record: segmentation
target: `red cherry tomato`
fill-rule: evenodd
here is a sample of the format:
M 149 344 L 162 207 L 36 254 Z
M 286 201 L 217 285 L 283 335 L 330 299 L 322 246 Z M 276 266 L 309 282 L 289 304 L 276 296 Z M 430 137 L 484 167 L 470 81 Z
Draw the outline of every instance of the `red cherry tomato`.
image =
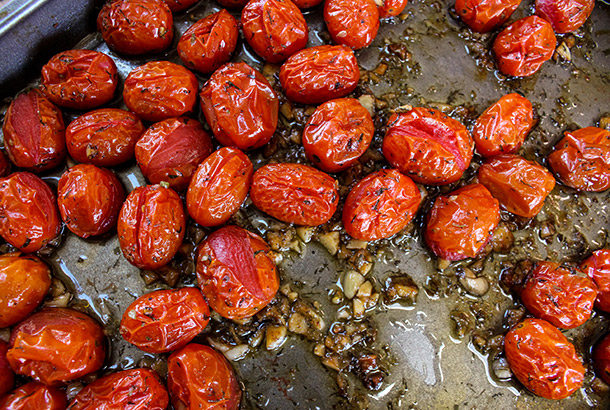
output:
M 324 0 L 293 0 L 294 4 L 301 9 L 306 9 L 311 8 L 320 4 Z
M 417 107 L 406 113 L 393 113 L 388 122 L 389 127 L 384 138 L 382 150 L 386 159 L 394 166 L 417 182 L 432 185 L 445 185 L 459 180 L 463 173 L 469 167 L 473 154 L 473 142 L 469 132 L 461 123 L 436 110 Z
M 381 0 L 375 2 L 378 7 L 378 11 L 381 18 L 391 17 L 400 15 L 404 10 L 409 0 Z
M 3 398 L 0 398 L 0 410 L 65 410 L 67 403 L 66 395 L 62 390 L 36 382 L 30 382 L 15 390 Z
M 536 14 L 550 22 L 555 33 L 563 34 L 575 31 L 582 26 L 592 13 L 595 5 L 595 0 L 536 0 Z
M 375 39 L 380 25 L 379 18 L 379 12 L 377 6 L 373 0 L 326 0 L 324 7 L 324 20 L 328 30 L 332 38 L 335 43 L 345 45 L 354 49 L 360 49 L 368 46 Z
M 337 46 L 323 45 L 304 49 L 294 54 L 281 66 L 279 78 L 286 95 L 292 101 L 304 104 L 318 104 L 333 99 L 343 97 L 351 93 L 357 86 L 360 76 L 357 60 L 352 50 L 345 46 Z
M 0 398 L 12 389 L 14 385 L 14 374 L 10 367 L 10 366 L 6 357 L 6 354 L 8 350 L 8 346 L 5 342 L 0 340 Z M 1 403 L 0 408 L 2 408 Z
M 548 157 L 549 164 L 555 174 L 562 183 L 575 189 L 583 191 L 600 192 L 610 188 L 610 131 L 594 127 L 586 127 L 572 132 L 566 131 L 562 140 L 556 145 L 554 150 Z
M 0 152 L 0 178 L 4 177 L 9 175 L 11 170 L 11 164 L 6 155 L 1 151 Z
M 428 247 L 439 257 L 451 261 L 455 261 L 475 257 L 484 247 L 490 239 L 499 222 L 499 203 L 482 184 L 471 184 L 463 187 L 448 194 L 437 197 L 432 208 L 426 216 L 426 224 L 424 235 Z
M 10 105 L 6 113 L 3 126 L 3 135 L 6 152 L 12 163 L 21 168 L 35 172 L 41 172 L 55 167 L 61 163 L 65 156 L 65 129 L 61 111 L 37 90 L 18 95 Z
M 252 182 L 253 166 L 250 160 L 244 153 L 237 149 L 228 147 L 224 147 L 216 151 L 200 164 L 191 181 L 186 198 L 188 214 L 201 226 L 217 226 L 227 222 L 240 207 L 246 198 Z
M 305 126 L 302 135 L 303 146 L 308 159 L 321 169 L 327 172 L 338 172 L 348 168 L 355 163 L 362 154 L 368 149 L 374 134 L 374 124 L 370 114 L 356 99 L 348 98 L 330 100 L 318 107 Z
M 190 344 L 180 350 L 173 353 L 168 360 L 168 388 L 173 406 L 177 409 L 221 410 L 238 410 L 242 394 L 234 371 L 223 355 L 206 346 L 198 344 Z
M 117 68 L 112 58 L 105 54 L 97 51 L 76 49 L 62 52 L 52 57 L 42 69 L 42 79 L 41 90 L 52 102 L 62 107 L 80 110 L 90 109 L 109 102 L 113 98 L 118 82 Z
M 491 158 L 481 165 L 478 171 L 478 181 L 485 186 L 506 210 L 516 215 L 528 218 L 532 218 L 538 214 L 544 205 L 544 201 L 555 185 L 555 180 L 549 171 L 540 165 L 516 155 L 508 154 Z
M 245 63 L 229 63 L 217 70 L 203 87 L 200 95 L 203 113 L 214 134 L 215 138 L 223 145 L 236 147 L 242 150 L 248 150 L 260 147 L 270 140 L 277 127 L 279 104 L 277 96 L 268 82 L 263 75 Z
M 135 155 L 139 166 L 145 176 L 151 183 L 156 184 L 164 181 L 168 183 L 170 187 L 180 192 L 187 188 L 198 165 L 213 152 L 213 145 L 210 137 L 198 121 L 185 117 L 168 119 L 154 124 L 148 129 L 136 144 Z
M 580 268 L 585 273 L 594 281 L 598 288 L 598 294 L 595 303 L 596 308 L 605 312 L 610 312 L 610 249 L 601 249 L 596 251 L 588 258 L 581 263 Z
M 197 3 L 198 3 L 199 0 L 164 0 L 165 3 L 169 6 L 170 10 L 174 13 L 182 11 L 188 8 Z
M 178 43 L 177 50 L 180 58 L 185 65 L 190 68 L 205 74 L 211 73 L 215 71 L 224 64 L 229 61 L 235 49 L 239 36 L 239 32 L 237 20 L 224 9 L 219 11 L 201 19 L 194 24 L 183 34 Z
M 38 307 L 46 295 L 51 285 L 51 272 L 48 266 L 35 256 L 22 256 L 18 253 L 10 253 L 0 256 L 0 328 L 9 327 L 22 321 L 33 311 Z
M 36 252 L 60 234 L 61 226 L 55 196 L 47 184 L 36 176 L 27 172 L 18 172 L 12 174 L 8 177 L 0 179 L 0 235 L 8 242 L 22 251 L 28 253 Z
M 553 29 L 547 21 L 536 16 L 531 16 L 516 21 L 502 31 L 495 39 L 493 45 L 493 50 L 498 68 L 505 75 L 517 77 L 524 77 L 532 75 L 539 70 L 543 63 L 551 59 L 555 49 L 556 39 Z
M 492 30 L 506 21 L 518 7 L 522 0 L 456 0 L 455 5 L 455 11 L 466 25 L 473 31 L 484 33 Z
M 224 7 L 235 9 L 244 7 L 248 2 L 250 0 L 217 0 L 218 3 Z
M 346 232 L 354 238 L 367 241 L 390 237 L 402 230 L 413 219 L 421 201 L 421 195 L 418 188 L 409 177 L 403 175 L 396 170 L 382 170 L 369 175 L 359 182 L 349 193 L 344 206 L 342 219 Z
M 592 354 L 593 364 L 598 377 L 601 377 L 606 383 L 610 384 L 610 334 L 606 334 L 606 335 L 594 348 Z
M 103 6 L 97 18 L 97 27 L 108 46 L 120 53 L 131 55 L 138 55 L 161 52 L 170 46 L 173 39 L 173 15 L 167 4 L 161 0 L 112 0 Z
M 11 334 L 7 358 L 14 371 L 18 374 L 30 377 L 45 384 L 54 385 L 76 379 L 100 369 L 105 359 L 106 343 L 103 328 L 94 320 L 85 314 L 71 309 L 63 308 L 46 308 L 32 315 L 15 327 Z

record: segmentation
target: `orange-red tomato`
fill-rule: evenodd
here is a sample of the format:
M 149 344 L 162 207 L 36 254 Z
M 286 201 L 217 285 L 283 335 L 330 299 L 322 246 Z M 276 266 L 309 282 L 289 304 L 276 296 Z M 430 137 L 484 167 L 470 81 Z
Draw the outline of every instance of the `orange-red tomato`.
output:
M 48 185 L 40 178 L 28 172 L 16 172 L 5 178 L 0 179 L 0 236 L 12 245 L 27 253 L 36 252 L 60 234 L 61 224 L 55 196 Z
M 293 3 L 301 9 L 306 9 L 319 5 L 324 0 L 293 0 Z
M 133 265 L 142 269 L 155 269 L 165 265 L 173 258 L 181 244 L 185 233 L 186 219 L 181 199 L 174 190 L 158 185 L 151 185 L 143 187 L 138 187 L 129 194 L 121 209 L 117 228 L 119 243 L 124 256 Z
M 35 313 L 23 321 L 12 330 L 7 357 L 12 369 L 18 374 L 30 377 L 45 384 L 54 385 L 76 379 L 100 369 L 105 359 L 106 347 L 106 342 L 103 328 L 94 320 L 85 314 L 71 309 L 63 308 L 46 308 Z
M 185 117 L 171 118 L 154 124 L 145 132 L 137 143 L 135 149 L 135 157 L 142 172 L 151 183 L 155 184 L 167 181 L 170 187 L 180 192 L 187 188 L 198 165 L 213 152 L 213 146 L 211 138 L 198 121 Z
M 583 191 L 601 192 L 610 188 L 610 131 L 594 127 L 588 127 L 572 131 L 566 131 L 563 138 L 555 147 L 553 152 L 549 155 L 548 160 L 550 166 L 557 177 L 562 183 L 575 189 Z
M 455 5 L 455 10 L 457 14 L 462 20 L 471 30 L 482 33 L 491 31 L 496 27 L 504 23 L 518 7 L 522 0 L 456 0 Z
M 0 398 L 5 394 L 9 392 L 14 386 L 14 374 L 10 366 L 6 357 L 6 354 L 8 350 L 8 345 L 4 341 L 0 340 Z M 2 408 L 1 405 L 0 403 L 0 408 Z
M 555 49 L 556 37 L 549 22 L 536 16 L 529 16 L 513 23 L 502 31 L 495 39 L 493 45 L 493 51 L 498 68 L 505 75 L 517 77 L 524 77 L 532 75 L 539 70 L 543 63 L 551 59 Z
M 11 164 L 6 155 L 1 151 L 0 152 L 0 178 L 4 177 L 10 174 L 11 168 Z
M 610 312 L 610 249 L 601 249 L 592 253 L 592 255 L 581 263 L 580 268 L 585 273 L 594 281 L 598 288 L 598 294 L 595 303 L 596 308 L 605 312 Z
M 304 104 L 318 104 L 332 99 L 346 96 L 356 88 L 360 77 L 360 73 L 354 52 L 348 46 L 336 46 L 324 45 L 304 49 L 294 54 L 281 66 L 279 78 L 286 95 L 292 101 Z
M 374 124 L 370 114 L 356 99 L 348 98 L 330 100 L 318 107 L 305 126 L 302 133 L 303 146 L 308 159 L 321 169 L 327 172 L 339 172 L 353 165 L 368 148 L 372 140 L 374 132 Z
M 373 0 L 326 0 L 324 7 L 324 20 L 331 37 L 335 43 L 345 45 L 354 49 L 360 49 L 368 46 L 375 39 L 380 25 L 379 18 L 379 11 L 376 4 Z
M 385 158 L 394 166 L 417 182 L 432 185 L 445 185 L 459 180 L 463 173 L 469 166 L 473 156 L 473 142 L 470 134 L 463 124 L 436 110 L 417 107 L 405 113 L 395 113 L 390 117 L 387 130 L 382 147 Z
M 100 51 L 75 49 L 62 52 L 52 57 L 42 69 L 42 79 L 41 90 L 52 102 L 62 107 L 80 110 L 90 109 L 109 102 L 113 98 L 118 82 L 117 68 L 112 58 Z
M 382 170 L 369 175 L 359 182 L 350 192 L 347 197 L 342 214 L 343 224 L 347 233 L 354 238 L 367 241 L 387 238 L 399 232 L 413 219 L 421 201 L 421 195 L 418 188 L 409 177 L 403 175 L 396 170 Z
M 169 7 L 172 12 L 179 12 L 184 10 L 190 7 L 198 2 L 200 0 L 164 0 L 164 1 Z
M 482 184 L 470 184 L 448 194 L 437 197 L 432 208 L 426 216 L 426 224 L 424 235 L 428 247 L 439 257 L 447 260 L 454 261 L 475 257 L 484 247 L 491 238 L 499 222 L 499 203 Z
M 382 18 L 397 16 L 401 14 L 405 8 L 409 0 L 381 0 L 381 6 L 378 1 L 375 2 L 378 7 L 379 16 Z
M 62 390 L 36 382 L 30 382 L 16 389 L 9 394 L 2 398 L 0 396 L 0 410 L 66 410 L 67 401 L 66 394 Z
M 203 226 L 217 226 L 227 222 L 240 207 L 246 198 L 252 182 L 253 166 L 249 158 L 237 148 L 225 147 L 216 151 L 200 164 L 192 179 L 188 189 L 186 200 L 188 213 L 197 223 Z
M 269 304 L 279 289 L 279 280 L 274 261 L 271 257 L 269 248 L 262 238 L 257 235 L 242 228 L 230 225 L 213 232 L 198 248 L 196 269 L 199 285 L 211 308 L 222 316 L 231 319 L 240 319 L 252 316 Z
M 236 9 L 234 8 L 241 8 L 245 6 L 248 2 L 250 0 L 217 0 L 218 3 L 224 7 Z
M 535 162 L 526 160 L 518 155 L 508 154 L 491 158 L 481 165 L 478 171 L 478 181 L 485 186 L 506 210 L 516 215 L 528 218 L 532 218 L 538 214 L 544 205 L 544 201 L 555 185 L 555 180 L 548 170 Z
M 575 31 L 582 26 L 591 14 L 595 5 L 595 0 L 536 0 L 535 4 L 536 8 L 536 14 L 550 22 L 555 32 L 561 34 Z
M 594 347 L 592 354 L 593 364 L 596 372 L 598 376 L 602 378 L 605 382 L 610 384 L 610 334 L 606 334 L 602 340 Z

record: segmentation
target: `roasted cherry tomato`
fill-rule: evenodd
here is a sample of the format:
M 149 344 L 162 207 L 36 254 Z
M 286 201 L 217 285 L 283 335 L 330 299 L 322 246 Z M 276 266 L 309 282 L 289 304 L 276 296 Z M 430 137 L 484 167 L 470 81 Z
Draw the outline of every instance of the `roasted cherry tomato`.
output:
M 238 25 L 237 20 L 224 9 L 219 11 L 201 19 L 188 28 L 188 30 L 183 34 L 178 43 L 177 50 L 180 58 L 185 65 L 190 68 L 206 74 L 211 73 L 230 60 L 236 46 L 239 35 Z
M 117 68 L 112 58 L 102 52 L 76 49 L 62 52 L 52 57 L 42 69 L 42 79 L 41 90 L 52 102 L 62 107 L 80 110 L 87 110 L 109 102 L 113 98 L 118 82 Z
M 270 63 L 279 63 L 306 46 L 308 39 L 308 26 L 299 8 L 290 0 L 250 0 L 242 11 L 241 19 L 242 29 L 246 40 L 256 53 Z
M 522 0 L 456 0 L 455 5 L 455 10 L 457 14 L 461 19 L 471 30 L 482 33 L 487 32 L 504 23 L 518 7 Z
M 556 145 L 554 150 L 548 157 L 549 164 L 555 174 L 562 183 L 575 189 L 583 191 L 601 192 L 610 188 L 610 131 L 594 127 L 586 127 L 572 132 L 566 131 L 562 140 Z
M 426 216 L 426 224 L 424 235 L 426 242 L 431 250 L 439 257 L 451 261 L 455 261 L 475 257 L 484 247 L 490 239 L 499 222 L 499 203 L 482 184 L 471 184 L 463 187 L 448 194 L 437 197 L 432 208 Z
M 188 213 L 197 223 L 203 226 L 217 226 L 227 222 L 243 203 L 251 186 L 253 173 L 253 166 L 249 158 L 242 152 L 236 148 L 224 147 L 215 152 L 199 165 L 190 183 L 186 199 Z
M 256 171 L 254 175 L 250 194 L 252 201 L 257 208 L 275 218 L 285 222 L 300 225 L 314 226 L 324 224 L 332 217 L 336 210 L 339 198 L 337 187 L 337 181 L 330 176 L 314 168 L 305 165 L 290 163 L 264 165 Z
M 610 332 L 594 347 L 592 354 L 593 364 L 597 375 L 603 379 L 606 383 L 610 384 Z
M 224 7 L 236 9 L 234 8 L 241 8 L 245 6 L 248 2 L 250 0 L 217 0 L 218 3 Z
M 100 369 L 105 359 L 106 343 L 103 328 L 94 320 L 85 314 L 72 309 L 62 308 L 47 308 L 33 314 L 14 328 L 11 334 L 7 358 L 11 366 L 16 373 L 30 377 L 45 384 L 54 385 L 76 379 Z
M 3 135 L 6 152 L 12 163 L 21 168 L 35 172 L 44 171 L 55 167 L 61 163 L 65 156 L 65 128 L 61 111 L 37 90 L 18 95 L 11 103 L 5 115 L 3 127 Z
M 279 78 L 286 95 L 292 101 L 304 104 L 318 104 L 336 98 L 343 97 L 351 93 L 357 86 L 360 76 L 357 60 L 352 50 L 346 46 L 336 46 L 324 45 L 304 49 L 294 54 L 281 66 Z
M 12 174 L 8 177 L 0 179 L 0 235 L 8 242 L 22 251 L 28 253 L 36 252 L 43 247 L 51 240 L 58 236 L 61 229 L 61 225 L 55 196 L 48 185 L 38 177 L 28 172 L 18 172 Z
M 374 2 L 377 4 L 379 15 L 382 18 L 397 16 L 401 14 L 405 8 L 409 0 L 380 0 Z
M 66 395 L 62 390 L 36 382 L 29 382 L 15 390 L 3 398 L 0 397 L 0 410 L 66 410 L 67 402 Z
M 138 55 L 161 52 L 170 46 L 173 39 L 173 15 L 167 4 L 162 0 L 113 0 L 103 6 L 97 18 L 97 27 L 108 46 L 120 53 L 131 55 Z
M 358 159 L 368 148 L 372 140 L 374 132 L 374 124 L 370 114 L 356 99 L 348 98 L 330 100 L 318 107 L 305 126 L 302 135 L 303 146 L 308 159 L 321 169 L 327 172 L 338 172 L 347 168 L 354 164 Z
M 409 177 L 403 175 L 396 170 L 381 170 L 367 176 L 354 187 L 348 195 L 344 206 L 342 218 L 346 232 L 354 238 L 367 241 L 390 237 L 400 231 L 413 219 L 421 201 L 421 195 L 418 188 Z
M 155 269 L 165 265 L 173 258 L 181 244 L 184 236 L 186 221 L 182 201 L 176 192 L 170 188 L 166 188 L 160 185 L 153 185 L 134 189 L 128 196 L 120 211 L 117 229 L 118 233 L 119 244 L 126 259 L 135 266 L 142 269 Z
M 526 218 L 531 218 L 537 215 L 544 205 L 544 201 L 555 185 L 555 180 L 549 171 L 540 165 L 516 155 L 508 154 L 491 158 L 481 165 L 478 171 L 478 181 L 485 186 L 507 211 Z
M 100 235 L 108 232 L 116 227 L 119 212 L 125 197 L 125 192 L 119 180 L 112 171 L 87 164 L 79 164 L 67 170 L 61 177 L 58 184 L 58 205 L 62 219 L 70 231 L 83 238 Z
M 179 12 L 184 10 L 190 7 L 198 2 L 200 0 L 164 0 L 164 1 L 169 7 L 172 12 Z
M 595 0 L 536 0 L 535 4 L 536 8 L 536 14 L 550 22 L 554 31 L 561 34 L 575 31 L 582 26 L 591 14 L 595 5 Z
M 294 4 L 301 9 L 306 9 L 319 5 L 324 0 L 293 0 Z
M 513 373 L 524 386 L 537 395 L 549 399 L 559 400 L 567 397 L 580 388 L 583 382 L 585 370 L 577 355 L 574 347 L 558 329 L 546 321 L 538 319 L 526 319 L 506 334 L 504 348 L 507 360 Z
M 379 12 L 377 6 L 373 0 L 326 0 L 324 7 L 324 20 L 331 37 L 335 43 L 345 45 L 354 49 L 360 49 L 368 46 L 375 39 L 380 25 L 379 18 Z
M 136 159 L 142 172 L 151 183 L 155 184 L 166 181 L 170 187 L 180 192 L 187 188 L 198 165 L 213 152 L 213 146 L 211 138 L 198 121 L 185 117 L 168 119 L 154 124 L 148 129 L 136 144 L 135 153 Z
M 33 311 L 38 307 L 46 295 L 51 285 L 51 272 L 48 266 L 35 256 L 22 256 L 18 253 L 10 253 L 0 256 L 0 328 L 9 327 L 22 321 Z
M 243 150 L 248 150 L 260 147 L 270 140 L 277 127 L 279 105 L 278 98 L 269 83 L 262 74 L 245 63 L 229 63 L 217 70 L 203 87 L 200 95 L 203 113 L 217 140 L 225 146 L 233 146 Z
M 8 345 L 4 341 L 0 340 L 0 398 L 5 394 L 9 392 L 14 386 L 14 374 L 10 366 L 6 357 L 6 354 L 8 350 Z M 2 408 L 1 404 L 0 408 Z
M 469 166 L 473 156 L 473 142 L 469 132 L 461 123 L 436 110 L 417 107 L 405 113 L 393 113 L 388 122 L 389 127 L 383 141 L 383 154 L 390 164 L 420 183 L 432 185 L 445 185 L 459 180 L 463 173 Z
M 0 178 L 4 177 L 9 175 L 11 170 L 11 164 L 6 155 L 1 151 L 0 152 Z
M 588 258 L 581 263 L 580 268 L 585 273 L 594 281 L 598 288 L 598 294 L 595 303 L 596 308 L 605 312 L 610 312 L 610 249 L 601 249 L 596 251 Z
M 524 77 L 532 75 L 539 70 L 543 63 L 551 59 L 555 49 L 556 38 L 550 23 L 543 19 L 536 16 L 531 16 L 516 21 L 498 34 L 493 44 L 493 51 L 498 68 L 505 75 L 517 77 Z

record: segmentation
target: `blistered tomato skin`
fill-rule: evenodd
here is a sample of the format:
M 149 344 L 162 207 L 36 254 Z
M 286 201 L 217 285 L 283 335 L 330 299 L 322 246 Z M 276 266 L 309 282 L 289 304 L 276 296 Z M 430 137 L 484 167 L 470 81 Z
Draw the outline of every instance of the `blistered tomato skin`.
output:
M 445 185 L 459 180 L 463 173 L 469 166 L 473 156 L 473 142 L 470 134 L 463 124 L 436 110 L 417 107 L 406 113 L 396 113 L 391 116 L 388 123 L 388 129 L 384 138 L 382 149 L 385 157 L 390 164 L 419 183 L 434 185 Z
M 345 45 L 354 49 L 360 49 L 368 46 L 375 39 L 380 25 L 379 18 L 379 11 L 376 4 L 373 0 L 326 0 L 324 7 L 324 20 L 331 37 L 335 43 Z
M 257 235 L 237 226 L 229 225 L 214 232 L 201 244 L 197 251 L 197 263 L 196 268 L 199 285 L 211 308 L 222 316 L 231 319 L 241 319 L 252 316 L 269 304 L 276 294 L 279 287 L 279 280 L 274 261 L 271 257 L 268 245 Z
M 354 52 L 347 46 L 338 46 L 322 45 L 324 46 L 309 47 L 294 54 L 281 66 L 279 78 L 286 95 L 291 101 L 303 104 L 319 104 L 332 99 L 343 97 L 351 93 L 357 86 L 360 76 L 358 65 Z
M 164 1 L 168 6 L 172 12 L 179 12 L 185 10 L 198 2 L 200 0 L 164 0 Z
M 606 383 L 610 384 L 610 334 L 606 334 L 602 340 L 594 347 L 592 354 L 593 365 L 595 369 L 597 375 L 603 379 Z
M 380 18 L 392 17 L 400 15 L 404 10 L 407 5 L 408 0 L 381 0 L 382 5 L 379 5 L 377 1 L 376 3 L 378 6 L 378 10 Z
M 12 245 L 18 248 L 23 252 L 28 253 L 36 252 L 60 234 L 61 224 L 55 196 L 48 185 L 40 178 L 28 172 L 18 172 L 0 180 L 0 236 Z
M 42 384 L 38 382 L 30 382 L 16 389 L 4 397 L 0 397 L 0 409 L 5 410 L 66 410 L 67 403 L 66 394 L 60 389 Z
M 522 0 L 456 0 L 455 5 L 455 10 L 457 14 L 461 19 L 471 30 L 482 33 L 489 32 L 506 21 L 518 7 Z
M 559 34 L 567 33 L 575 31 L 582 26 L 592 13 L 595 5 L 595 0 L 536 0 L 535 4 L 536 8 L 536 14 L 550 22 L 555 32 Z
M 14 374 L 10 367 L 6 357 L 6 354 L 8 350 L 8 346 L 5 342 L 0 340 L 0 398 L 5 394 L 9 392 L 13 388 L 14 384 Z
M 596 308 L 605 312 L 610 312 L 610 249 L 601 249 L 596 251 L 588 258 L 581 263 L 580 269 L 590 277 L 595 283 L 598 289 L 598 294 L 595 303 Z
M 186 198 L 188 214 L 201 226 L 217 226 L 227 222 L 240 207 L 246 198 L 252 182 L 253 172 L 253 166 L 249 158 L 241 151 L 235 148 L 223 147 L 212 154 L 201 163 L 194 175 L 189 186 Z

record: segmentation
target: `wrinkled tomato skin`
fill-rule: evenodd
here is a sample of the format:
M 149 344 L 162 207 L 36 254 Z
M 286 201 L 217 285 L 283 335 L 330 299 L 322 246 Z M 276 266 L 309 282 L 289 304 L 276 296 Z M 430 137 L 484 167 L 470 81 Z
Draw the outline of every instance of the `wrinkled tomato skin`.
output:
M 302 10 L 311 8 L 316 6 L 322 3 L 323 0 L 293 0 L 293 3 Z
M 518 155 L 507 154 L 490 158 L 478 168 L 478 181 L 485 186 L 507 211 L 526 218 L 532 218 L 538 214 L 544 205 L 544 201 L 555 185 L 555 180 L 550 172 L 542 166 L 532 161 L 528 161 Z
M 556 38 L 550 23 L 543 19 L 536 16 L 531 16 L 516 21 L 499 33 L 494 42 L 492 47 L 498 69 L 506 76 L 523 77 L 531 76 L 539 70 L 543 63 L 552 58 L 556 44 Z
M 0 398 L 5 394 L 9 392 L 14 386 L 14 374 L 10 367 L 10 366 L 6 357 L 6 354 L 8 350 L 8 345 L 4 341 L 0 340 Z
M 7 358 L 13 370 L 18 374 L 29 377 L 48 385 L 56 385 L 79 378 L 100 369 L 105 359 L 106 349 L 106 342 L 103 328 L 95 321 L 83 313 L 67 308 L 46 308 L 33 314 L 14 328 L 11 334 Z
M 593 365 L 595 369 L 597 376 L 602 378 L 606 383 L 610 384 L 610 334 L 606 334 L 602 340 L 596 344 L 592 351 L 592 355 Z
M 489 32 L 506 21 L 518 7 L 522 0 L 456 0 L 455 5 L 455 10 L 457 14 L 466 25 L 473 31 L 483 33 Z
M 268 62 L 278 64 L 296 52 L 306 47 L 308 39 L 308 27 L 303 15 L 298 7 L 290 0 L 250 0 L 242 10 L 241 19 L 242 29 L 246 40 L 256 53 Z
M 451 261 L 456 261 L 475 257 L 485 246 L 490 239 L 499 222 L 499 203 L 482 184 L 471 184 L 445 195 L 438 196 L 426 217 L 426 224 L 424 235 L 427 245 L 438 257 Z
M 62 113 L 54 104 L 37 90 L 18 95 L 10 105 L 6 113 L 3 126 L 3 135 L 6 153 L 13 164 L 32 172 L 41 172 L 54 168 L 62 162 L 65 156 L 65 128 Z
M 221 6 L 233 9 L 238 9 L 242 8 L 247 4 L 249 0 L 217 0 L 217 1 Z
M 610 312 L 610 249 L 601 249 L 592 253 L 592 255 L 581 263 L 580 268 L 590 278 L 594 281 L 598 289 L 598 294 L 595 303 L 596 308 L 605 312 Z
M 172 405 L 177 409 L 224 410 L 235 410 L 239 409 L 242 393 L 233 369 L 224 356 L 207 346 L 193 343 L 172 354 L 168 359 L 168 387 Z
M 252 316 L 269 304 L 279 289 L 279 279 L 275 264 L 271 257 L 268 245 L 257 235 L 237 226 L 229 225 L 214 232 L 200 245 L 197 251 L 196 271 L 199 285 L 211 308 L 222 316 L 231 319 L 242 319 Z
M 374 132 L 374 124 L 370 114 L 356 99 L 347 98 L 328 101 L 317 108 L 306 124 L 302 134 L 302 140 L 307 158 L 319 168 L 327 172 L 338 172 L 351 167 L 368 148 L 372 140 Z
M 315 226 L 325 223 L 332 217 L 336 210 L 339 198 L 337 187 L 337 181 L 330 176 L 314 168 L 305 165 L 290 163 L 268 164 L 258 169 L 254 175 L 250 195 L 253 203 L 260 210 L 281 221 L 298 225 Z
M 179 56 L 182 61 L 188 68 L 193 69 L 205 74 L 213 73 L 221 66 L 229 61 L 236 47 L 237 41 L 239 37 L 239 30 L 237 20 L 224 9 L 201 19 L 188 28 L 178 42 L 177 49 Z
M 382 0 L 382 5 L 378 5 L 378 10 L 380 18 L 392 17 L 400 15 L 406 7 L 408 0 Z
M 201 226 L 217 226 L 225 223 L 236 213 L 246 198 L 252 182 L 253 172 L 253 166 L 249 158 L 237 148 L 223 147 L 215 152 L 200 164 L 192 179 L 186 197 L 188 214 Z
M 97 18 L 97 28 L 109 47 L 120 53 L 128 55 L 138 55 L 158 53 L 169 47 L 173 39 L 173 15 L 167 4 L 161 0 L 115 0 L 104 4 Z
M 11 164 L 6 155 L 1 151 L 0 152 L 0 179 L 9 175 L 11 171 Z
M 473 156 L 473 142 L 470 133 L 461 123 L 436 110 L 417 107 L 406 113 L 393 113 L 388 122 L 389 127 L 384 138 L 382 149 L 385 157 L 391 165 L 417 182 L 430 185 L 445 185 L 459 180 L 464 172 L 469 166 Z
M 399 232 L 413 219 L 421 201 L 420 191 L 410 178 L 395 170 L 382 170 L 369 175 L 359 182 L 348 194 L 343 210 L 342 218 L 346 232 L 354 238 L 367 241 L 390 237 Z
M 48 266 L 37 257 L 29 255 L 24 257 L 18 253 L 8 253 L 0 256 L 0 328 L 12 326 L 22 321 L 39 306 L 47 294 L 51 284 L 51 272 Z
M 211 138 L 198 121 L 185 117 L 168 119 L 154 124 L 146 131 L 137 143 L 135 149 L 135 156 L 139 166 L 146 178 L 153 184 L 167 182 L 170 187 L 180 192 L 187 188 L 198 165 L 213 152 L 213 144 Z
M 366 47 L 372 43 L 376 36 L 380 25 L 379 18 L 380 18 L 377 6 L 373 0 L 326 0 L 324 7 L 324 20 L 331 37 L 335 43 L 345 45 L 353 49 L 360 49 Z
M 354 52 L 349 47 L 341 45 L 337 46 L 323 45 L 324 46 L 309 47 L 294 54 L 281 66 L 279 78 L 286 95 L 291 101 L 303 104 L 319 104 L 332 99 L 343 97 L 351 93 L 357 86 L 360 76 L 358 65 Z
M 28 172 L 16 172 L 5 178 L 0 179 L 0 236 L 12 245 L 18 248 L 23 252 L 28 253 L 36 252 L 60 234 L 61 224 L 55 196 L 48 185 L 40 178 Z
M 562 34 L 575 31 L 582 26 L 592 13 L 595 5 L 595 0 L 536 0 L 535 4 L 536 10 L 536 14 L 548 21 L 549 21 L 555 33 Z
M 229 63 L 218 69 L 204 86 L 200 94 L 203 113 L 215 137 L 222 145 L 236 147 L 242 150 L 251 150 L 262 146 L 270 140 L 277 127 L 279 107 L 278 98 L 269 83 L 262 74 L 245 63 Z
M 185 10 L 195 4 L 200 0 L 164 0 L 164 1 L 168 6 L 173 13 L 178 12 Z
M 555 146 L 554 151 L 548 156 L 548 163 L 557 177 L 563 184 L 578 190 L 592 192 L 601 192 L 610 188 L 610 131 L 595 127 L 587 127 L 573 131 L 566 131 L 562 140 Z
M 42 69 L 42 78 L 41 91 L 55 104 L 62 107 L 79 110 L 87 110 L 104 104 L 112 100 L 118 83 L 118 77 L 117 68 L 112 58 L 105 54 L 97 51 L 76 49 L 66 51 L 53 56 Z
M 4 397 L 0 397 L 0 410 L 66 410 L 67 402 L 66 394 L 60 389 L 42 384 L 38 382 L 30 382 L 16 389 Z

